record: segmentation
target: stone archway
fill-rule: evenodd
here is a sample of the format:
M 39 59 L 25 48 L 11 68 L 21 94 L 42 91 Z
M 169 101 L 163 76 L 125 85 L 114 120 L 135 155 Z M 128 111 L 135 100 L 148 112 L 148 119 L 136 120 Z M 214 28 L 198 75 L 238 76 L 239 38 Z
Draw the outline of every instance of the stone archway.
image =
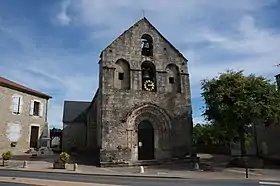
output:
M 128 140 L 129 147 L 132 151 L 132 158 L 131 156 L 132 161 L 137 161 L 142 159 L 142 157 L 137 157 L 142 153 L 139 150 L 139 130 L 143 125 L 146 121 L 146 128 L 150 127 L 149 135 L 151 139 L 148 140 L 153 140 L 153 145 L 148 149 L 155 149 L 149 156 L 144 159 L 158 159 L 165 158 L 166 154 L 172 148 L 170 143 L 171 133 L 170 117 L 169 116 L 164 109 L 161 108 L 156 105 L 147 103 L 139 106 L 135 108 L 127 115 L 126 119 L 127 127 L 127 131 L 129 131 Z M 153 132 L 153 135 L 151 135 L 151 128 Z M 149 126 L 147 126 L 147 123 L 149 123 Z

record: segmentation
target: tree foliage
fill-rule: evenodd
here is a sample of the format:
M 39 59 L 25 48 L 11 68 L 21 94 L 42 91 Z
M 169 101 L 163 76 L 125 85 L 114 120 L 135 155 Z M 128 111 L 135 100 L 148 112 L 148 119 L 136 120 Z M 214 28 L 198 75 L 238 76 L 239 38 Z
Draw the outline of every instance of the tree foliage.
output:
M 238 140 L 238 136 L 239 134 L 237 132 L 233 134 L 233 141 L 230 141 L 229 139 L 227 130 L 219 125 L 215 124 L 196 124 L 193 129 L 193 136 L 194 144 L 197 145 L 219 145 L 228 146 L 230 143 Z M 247 144 L 247 146 L 251 146 L 249 145 L 252 144 L 252 127 L 245 136 L 245 141 Z
M 226 131 L 222 129 L 219 125 L 213 124 L 198 124 L 194 126 L 193 131 L 193 135 L 194 143 L 197 145 L 201 144 L 206 145 L 224 145 L 228 144 L 227 136 Z
M 205 102 L 205 109 L 203 114 L 207 120 L 219 126 L 225 133 L 225 140 L 230 142 L 236 140 L 236 134 L 239 134 L 239 140 L 244 142 L 244 136 L 246 133 L 247 128 L 254 124 L 274 124 L 279 122 L 280 110 L 280 95 L 276 88 L 276 86 L 266 79 L 262 77 L 253 75 L 245 76 L 242 71 L 234 72 L 236 71 L 228 71 L 221 74 L 217 77 L 209 80 L 206 79 L 202 81 L 201 85 L 202 91 L 202 96 Z

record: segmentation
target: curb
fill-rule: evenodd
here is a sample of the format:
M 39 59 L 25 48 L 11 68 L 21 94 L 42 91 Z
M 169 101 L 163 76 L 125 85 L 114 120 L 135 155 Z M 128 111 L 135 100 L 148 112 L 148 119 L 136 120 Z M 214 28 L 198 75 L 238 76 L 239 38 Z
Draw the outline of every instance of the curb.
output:
M 240 170 L 233 169 L 229 169 L 224 171 L 229 172 L 241 174 L 245 174 L 245 169 L 244 171 Z M 249 171 L 249 175 L 258 176 L 263 176 L 263 174 L 259 173 L 254 173 L 254 172 L 249 170 L 248 173 Z
M 0 177 L 1 175 L 1 171 L 5 171 L 16 172 L 24 172 L 37 173 L 41 173 L 60 174 L 64 174 L 75 175 L 92 176 L 114 177 L 135 177 L 133 178 L 141 177 L 152 178 L 171 179 L 192 179 L 179 176 L 166 176 L 143 174 L 123 174 L 97 173 L 88 173 L 76 171 L 70 172 L 55 171 L 39 170 L 30 170 L 21 168 L 15 169 L 17 168 L 0 168 Z
M 129 174 L 107 173 L 89 173 L 85 172 L 75 171 L 65 170 L 70 172 L 58 171 L 38 170 L 33 170 L 21 168 L 6 168 L 0 167 L 0 177 L 1 175 L 1 171 L 10 172 L 20 172 L 39 173 L 58 174 L 78 175 L 85 176 L 91 176 L 110 177 L 121 177 L 126 178 L 124 177 L 137 178 L 143 178 L 162 179 L 172 179 L 191 180 L 209 180 L 207 179 L 216 180 L 253 180 L 257 181 L 261 180 L 266 181 L 264 180 L 276 181 L 280 181 L 280 180 L 273 178 L 268 178 L 270 177 L 264 178 L 254 178 L 250 177 L 246 179 L 247 178 L 234 178 L 226 176 L 227 177 L 221 177 L 219 176 L 214 178 L 204 177 L 200 177 L 194 178 L 190 177 L 176 176 L 166 175 L 164 176 L 152 174 L 130 173 Z

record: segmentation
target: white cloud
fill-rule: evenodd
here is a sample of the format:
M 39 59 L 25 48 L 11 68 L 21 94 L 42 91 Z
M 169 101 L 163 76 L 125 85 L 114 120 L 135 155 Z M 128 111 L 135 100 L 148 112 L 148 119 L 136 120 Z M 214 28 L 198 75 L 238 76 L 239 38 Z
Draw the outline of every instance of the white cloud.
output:
M 83 29 L 88 38 L 93 39 L 93 45 L 99 40 L 104 47 L 110 42 L 142 17 L 142 10 L 145 10 L 145 14 L 150 21 L 189 59 L 189 71 L 191 79 L 192 97 L 196 98 L 200 96 L 200 80 L 204 78 L 211 78 L 228 69 L 243 70 L 247 73 L 255 73 L 272 78 L 279 69 L 273 67 L 280 59 L 279 47 L 280 43 L 280 33 L 270 28 L 263 27 L 255 17 L 256 13 L 261 17 L 261 9 L 276 2 L 278 0 L 240 0 L 232 1 L 210 0 L 177 0 L 171 3 L 167 0 L 142 1 L 120 0 L 81 0 L 77 1 L 67 0 L 56 6 L 60 7 L 52 18 L 62 25 L 73 26 Z M 37 47 L 35 35 L 23 25 L 17 26 L 15 24 L 3 26 L 0 21 L 0 32 L 4 32 L 6 36 L 13 39 L 26 51 L 23 56 L 2 56 L 2 61 L 16 61 L 13 67 L 7 63 L 0 66 L 0 72 L 35 89 L 57 92 L 56 98 L 50 102 L 50 124 L 61 122 L 63 99 L 90 100 L 93 96 L 98 83 L 96 74 L 83 70 L 98 68 L 97 63 L 83 63 L 87 67 L 78 69 L 72 65 L 98 58 L 97 55 L 100 51 L 95 50 L 96 54 L 73 54 L 65 49 L 60 49 L 54 41 L 60 38 L 53 38 L 50 49 Z M 0 35 L 0 49 L 7 47 L 3 43 Z M 21 65 L 18 61 L 24 61 Z M 200 117 L 194 119 L 200 121 Z
M 56 17 L 60 24 L 64 26 L 65 25 L 69 25 L 71 21 L 72 21 L 67 12 L 69 4 L 70 4 L 70 0 L 64 0 L 66 1 L 62 1 L 61 5 L 60 10 L 56 16 Z
M 85 69 L 83 71 L 76 67 L 75 64 L 79 64 L 83 65 L 87 63 L 87 67 L 94 69 L 94 63 L 88 63 L 86 62 L 95 59 L 94 55 L 90 53 L 83 53 L 82 56 L 73 54 L 65 49 L 59 48 L 52 49 L 53 46 L 57 46 L 55 42 L 49 41 L 51 43 L 46 43 L 46 47 L 37 47 L 35 36 L 30 29 L 28 29 L 21 25 L 13 26 L 15 25 L 1 25 L 0 26 L 0 31 L 3 37 L 9 37 L 11 41 L 16 42 L 21 49 L 25 52 L 21 54 L 14 53 L 10 55 L 1 54 L 5 60 L 1 60 L 0 71 L 1 76 L 4 76 L 12 80 L 31 88 L 42 92 L 48 94 L 54 98 L 49 101 L 49 125 L 62 127 L 63 101 L 66 100 L 84 100 L 91 101 L 92 98 L 98 86 L 97 81 L 98 74 L 94 72 L 90 73 Z M 5 42 L 6 46 L 9 46 L 9 43 Z
M 257 26 L 253 13 L 258 13 L 260 9 L 277 1 L 275 0 L 249 0 L 245 1 L 241 0 L 233 1 L 203 0 L 199 1 L 195 0 L 186 1 L 182 0 L 178 0 L 172 4 L 168 0 L 142 1 L 116 1 L 82 0 L 80 1 L 72 1 L 67 8 L 75 9 L 75 24 L 80 24 L 86 26 L 88 30 L 92 30 L 92 39 L 96 38 L 108 40 L 112 40 L 124 30 L 140 19 L 142 10 L 145 10 L 146 15 L 165 36 L 175 44 L 189 60 L 189 70 L 191 79 L 192 91 L 192 97 L 196 98 L 200 97 L 200 80 L 213 77 L 228 69 L 241 70 L 245 70 L 245 73 L 256 73 L 271 78 L 279 70 L 273 66 L 280 60 L 280 53 L 278 52 L 280 44 L 280 33 L 264 27 Z M 202 47 L 196 47 L 197 44 Z
M 55 73 L 49 73 L 57 70 L 48 68 L 46 69 L 42 68 L 37 70 L 36 68 L 30 70 L 30 67 L 26 68 L 22 67 L 17 67 L 19 68 L 13 66 L 13 70 L 6 70 L 9 66 L 4 67 L 0 68 L 0 73 L 11 79 L 12 80 L 29 87 L 51 95 L 53 98 L 49 102 L 49 125 L 62 127 L 63 101 L 66 100 L 76 100 L 91 101 L 96 90 L 98 86 L 97 74 L 89 74 L 85 75 L 81 73 L 77 73 L 73 75 L 69 72 L 65 72 L 57 74 Z M 41 63 L 41 67 L 46 66 Z M 46 74 L 47 76 L 45 77 L 41 74 Z M 55 93 L 54 97 L 51 92 Z M 28 62 L 24 64 L 28 66 Z
M 264 75 L 270 78 L 272 78 L 279 69 L 272 66 L 277 63 L 280 58 L 280 53 L 278 52 L 280 44 L 280 33 L 275 33 L 271 30 L 266 29 L 258 28 L 254 25 L 254 18 L 250 16 L 246 15 L 240 20 L 240 26 L 236 28 L 239 32 L 238 36 L 221 36 L 216 33 L 214 37 L 208 37 L 212 35 L 212 33 L 204 35 L 204 38 L 211 43 L 211 48 L 217 51 L 222 50 L 222 51 L 227 50 L 227 54 L 233 54 L 237 56 L 241 54 L 246 54 L 250 57 L 241 57 L 238 59 L 233 59 L 230 57 L 221 60 L 217 58 L 217 61 L 201 61 L 199 51 L 197 52 L 192 50 L 190 53 L 193 60 L 193 64 L 190 59 L 190 70 L 192 79 L 192 83 L 195 84 L 200 80 L 207 77 L 210 78 L 216 76 L 220 72 L 222 72 L 228 69 L 243 70 L 248 74 L 251 73 L 256 73 L 259 75 Z M 204 49 L 208 50 L 209 48 Z
M 190 71 L 194 85 L 198 83 L 203 77 L 212 77 L 218 73 L 230 68 L 237 69 L 244 69 L 249 72 L 266 73 L 273 71 L 270 67 L 280 59 L 277 51 L 280 44 L 280 33 L 276 33 L 266 28 L 257 27 L 253 15 L 265 6 L 275 3 L 277 0 L 269 0 L 265 1 L 259 0 L 249 0 L 245 1 L 241 0 L 233 1 L 203 0 L 199 1 L 195 0 L 186 1 L 182 0 L 178 0 L 172 4 L 168 0 L 142 1 L 114 1 L 82 0 L 73 2 L 69 6 L 76 10 L 77 23 L 83 24 L 93 31 L 94 38 L 99 37 L 107 39 L 108 37 L 112 39 L 126 29 L 141 17 L 141 10 L 144 9 L 147 15 L 158 28 L 176 45 L 185 55 L 189 59 Z M 225 55 L 229 54 L 234 55 L 246 54 L 251 56 L 245 58 L 233 59 L 230 56 L 225 59 L 218 59 L 218 55 Z M 207 61 L 206 55 L 214 51 L 212 56 L 216 55 L 215 61 Z M 194 45 L 205 42 L 209 44 L 199 48 Z M 187 52 L 183 52 L 185 44 L 188 46 Z M 99 26 L 105 29 L 96 29 Z M 194 55 L 196 59 L 192 59 Z
M 206 124 L 207 123 L 204 119 L 203 117 L 194 117 L 193 120 L 193 125 L 202 124 Z

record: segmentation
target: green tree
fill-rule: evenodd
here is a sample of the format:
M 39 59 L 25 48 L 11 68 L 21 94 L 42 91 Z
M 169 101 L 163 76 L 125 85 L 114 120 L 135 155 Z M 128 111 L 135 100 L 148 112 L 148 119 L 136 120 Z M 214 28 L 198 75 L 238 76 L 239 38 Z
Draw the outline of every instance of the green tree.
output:
M 227 130 L 219 125 L 212 123 L 208 123 L 210 124 L 198 124 L 194 126 L 193 130 L 193 134 L 194 144 L 211 144 L 228 145 L 229 143 L 229 142 L 227 134 Z M 237 135 L 238 134 L 235 134 L 235 139 Z
M 212 127 L 211 125 L 203 124 L 196 124 L 198 125 L 194 126 L 193 131 L 194 137 L 193 135 L 194 142 L 196 145 L 199 144 L 213 144 L 214 142 L 214 136 L 215 136 L 212 132 L 211 127 Z
M 201 85 L 202 91 L 202 96 L 205 102 L 205 108 L 203 114 L 207 120 L 219 126 L 224 133 L 222 135 L 224 139 L 229 142 L 233 142 L 238 139 L 240 142 L 242 155 L 246 155 L 245 138 L 247 135 L 247 129 L 253 125 L 251 124 L 273 124 L 279 122 L 280 110 L 280 95 L 276 88 L 276 86 L 266 79 L 262 77 L 253 75 L 245 76 L 242 71 L 234 72 L 236 71 L 228 71 L 221 74 L 217 77 L 209 80 L 206 79 L 202 81 Z

